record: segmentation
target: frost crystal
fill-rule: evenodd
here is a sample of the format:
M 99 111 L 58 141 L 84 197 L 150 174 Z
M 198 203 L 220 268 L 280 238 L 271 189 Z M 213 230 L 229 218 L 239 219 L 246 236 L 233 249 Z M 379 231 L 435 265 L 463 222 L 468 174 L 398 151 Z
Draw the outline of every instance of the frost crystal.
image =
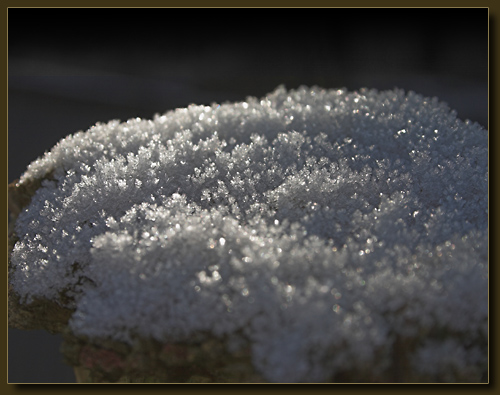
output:
M 216 336 L 243 334 L 251 346 L 254 366 L 271 382 L 327 381 L 338 372 L 370 368 L 375 374 L 390 365 L 394 347 L 402 339 L 416 339 L 408 363 L 424 377 L 482 378 L 473 368 L 486 365 L 487 318 L 488 132 L 476 123 L 461 120 L 443 103 L 411 92 L 363 90 L 356 92 L 303 87 L 290 92 L 281 87 L 261 100 L 249 97 L 246 102 L 178 109 L 149 120 L 133 119 L 99 124 L 61 140 L 50 152 L 30 165 L 19 183 L 26 183 L 51 174 L 16 221 L 18 240 L 13 250 L 11 284 L 26 303 L 40 297 L 63 303 L 76 310 L 69 323 L 73 333 L 130 342 L 137 335 L 162 341 L 179 341 L 206 330 Z

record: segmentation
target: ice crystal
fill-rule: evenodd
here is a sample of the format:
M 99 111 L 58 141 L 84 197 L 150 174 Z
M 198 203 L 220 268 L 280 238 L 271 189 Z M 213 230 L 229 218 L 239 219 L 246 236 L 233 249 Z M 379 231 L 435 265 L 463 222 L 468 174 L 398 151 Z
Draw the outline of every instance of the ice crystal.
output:
M 66 137 L 41 158 L 31 164 L 20 180 L 21 184 L 50 175 L 17 219 L 16 230 L 19 240 L 13 249 L 11 283 L 25 302 L 41 297 L 70 304 L 76 310 L 69 324 L 74 333 L 132 342 L 134 335 L 169 341 L 186 339 L 194 333 L 206 331 L 218 336 L 242 333 L 251 344 L 254 365 L 270 382 L 326 381 L 337 372 L 371 366 L 374 371 L 387 366 L 393 344 L 400 338 L 421 338 L 410 361 L 416 372 L 449 375 L 485 363 L 487 356 L 483 344 L 487 336 L 487 260 L 488 194 L 487 131 L 478 124 L 461 120 L 444 103 L 402 90 L 353 92 L 302 87 L 291 92 L 281 87 L 262 99 L 248 98 L 247 102 L 207 106 L 191 106 L 155 116 L 153 120 L 132 119 L 123 123 L 115 120 Z

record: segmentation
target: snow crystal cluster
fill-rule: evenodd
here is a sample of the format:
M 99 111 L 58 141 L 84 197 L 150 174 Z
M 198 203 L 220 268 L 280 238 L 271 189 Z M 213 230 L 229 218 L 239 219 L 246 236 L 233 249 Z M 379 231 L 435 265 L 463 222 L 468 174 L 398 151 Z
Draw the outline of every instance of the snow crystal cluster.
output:
M 353 92 L 302 87 L 289 92 L 282 86 L 262 99 L 248 98 L 245 102 L 178 109 L 147 120 L 112 121 L 69 136 L 29 166 L 19 183 L 45 178 L 31 202 L 17 218 L 16 232 L 19 239 L 12 252 L 11 284 L 25 303 L 40 297 L 67 303 L 76 310 L 69 323 L 73 333 L 133 342 L 133 334 L 165 341 L 186 339 L 203 331 L 235 340 L 227 343 L 237 348 L 239 335 L 250 341 L 254 366 L 271 382 L 326 381 L 336 372 L 369 366 L 375 373 L 389 366 L 397 339 L 419 339 L 409 362 L 415 372 L 446 375 L 485 365 L 488 311 L 488 212 L 488 131 L 476 123 L 461 120 L 444 103 L 411 92 L 364 90 Z

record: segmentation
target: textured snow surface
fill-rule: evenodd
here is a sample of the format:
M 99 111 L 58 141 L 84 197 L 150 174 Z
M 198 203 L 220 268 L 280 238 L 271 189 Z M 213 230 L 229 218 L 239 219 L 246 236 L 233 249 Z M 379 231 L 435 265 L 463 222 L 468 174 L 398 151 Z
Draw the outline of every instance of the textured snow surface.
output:
M 132 342 L 134 335 L 179 341 L 198 331 L 230 336 L 237 333 L 250 339 L 255 367 L 271 382 L 323 381 L 337 371 L 369 367 L 375 372 L 390 365 L 392 344 L 399 338 L 422 339 L 410 361 L 415 371 L 449 374 L 486 362 L 486 349 L 476 346 L 487 338 L 488 131 L 478 124 L 460 120 L 444 103 L 411 92 L 363 90 L 356 92 L 302 87 L 292 92 L 281 87 L 262 99 L 248 98 L 246 102 L 178 109 L 149 120 L 112 121 L 69 136 L 28 167 L 21 184 L 53 172 L 53 180 L 45 180 L 27 208 L 17 217 L 16 232 L 20 239 L 13 249 L 11 283 L 26 303 L 39 296 L 57 300 L 64 294 L 76 310 L 69 324 L 75 333 Z M 237 336 L 228 343 L 237 347 Z

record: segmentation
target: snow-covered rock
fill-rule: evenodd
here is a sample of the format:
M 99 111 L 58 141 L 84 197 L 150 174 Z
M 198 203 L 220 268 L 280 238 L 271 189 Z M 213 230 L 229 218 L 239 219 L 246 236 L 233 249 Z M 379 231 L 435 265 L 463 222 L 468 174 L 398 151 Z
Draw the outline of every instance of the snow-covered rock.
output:
M 422 377 L 481 380 L 487 361 L 488 301 L 488 132 L 479 124 L 461 120 L 443 103 L 411 92 L 364 90 L 357 92 L 302 87 L 291 92 L 281 87 L 262 99 L 248 98 L 246 102 L 176 109 L 148 120 L 112 121 L 69 136 L 28 167 L 18 185 L 44 179 L 29 204 L 16 219 L 15 231 L 19 239 L 12 250 L 10 284 L 25 304 L 42 297 L 76 310 L 68 323 L 74 334 L 133 343 L 135 335 L 162 341 L 180 341 L 205 331 L 217 336 L 243 336 L 250 343 L 254 367 L 270 382 L 326 381 L 339 372 L 370 368 L 374 377 L 394 363 L 394 349 L 403 338 L 410 345 L 407 364 Z

